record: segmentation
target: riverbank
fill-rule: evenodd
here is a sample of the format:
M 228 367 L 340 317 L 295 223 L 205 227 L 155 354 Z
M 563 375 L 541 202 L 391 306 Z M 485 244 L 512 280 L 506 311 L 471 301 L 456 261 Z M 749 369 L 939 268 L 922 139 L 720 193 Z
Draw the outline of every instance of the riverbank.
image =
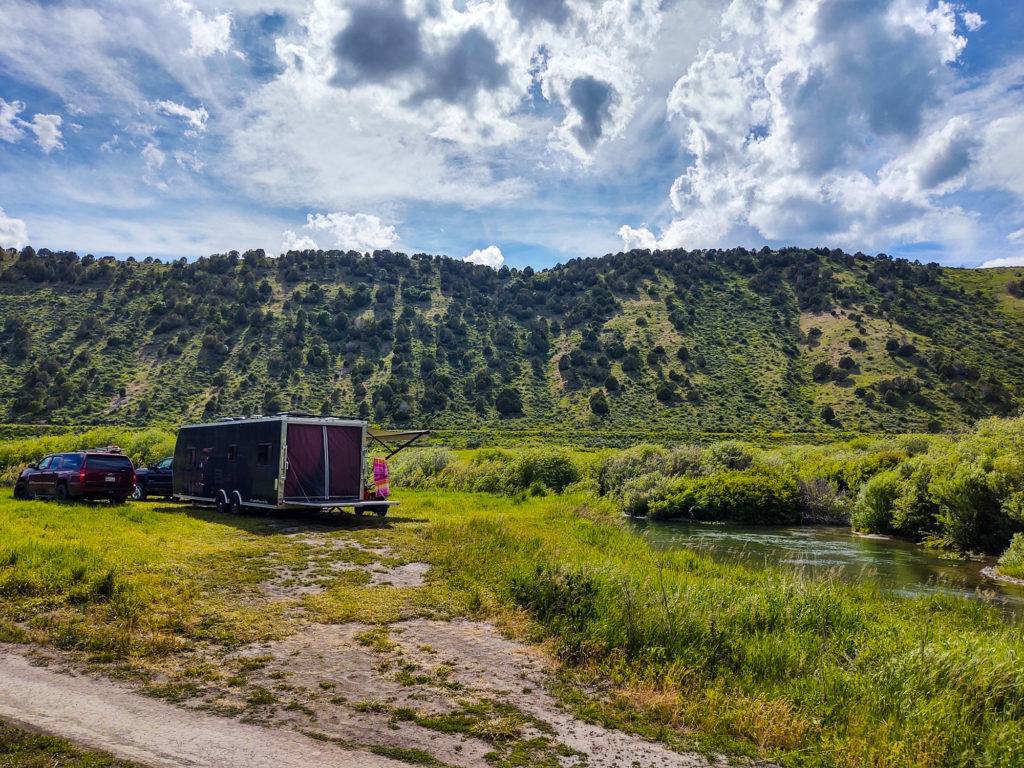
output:
M 1014 661 L 1024 655 L 1022 629 L 985 605 L 943 596 L 906 600 L 869 588 L 807 578 L 791 569 L 725 566 L 693 552 L 657 552 L 627 531 L 615 510 L 584 494 L 512 498 L 470 493 L 402 490 L 396 495 L 404 504 L 383 520 L 347 517 L 328 527 L 318 521 L 220 516 L 211 511 L 166 504 L 64 506 L 0 498 L 3 537 L 0 541 L 0 637 L 73 655 L 90 668 L 133 679 L 157 696 L 214 707 L 238 717 L 273 715 L 299 723 L 339 716 L 371 718 L 390 739 L 389 721 L 412 734 L 458 726 L 467 738 L 483 738 L 502 764 L 530 746 L 534 714 L 515 700 L 495 706 L 497 690 L 465 699 L 465 685 L 422 645 L 440 650 L 431 639 L 403 640 L 413 620 L 489 622 L 522 640 L 548 649 L 558 674 L 546 684 L 577 721 L 656 739 L 666 747 L 771 760 L 788 766 L 1014 764 L 1024 745 L 1024 673 Z M 339 695 L 340 680 L 300 678 L 295 670 L 262 657 L 286 659 L 315 625 L 337 631 L 359 624 L 342 656 L 365 648 L 386 682 L 367 676 Z M 446 707 L 434 712 L 402 691 L 440 696 Z M 541 729 L 551 756 L 566 742 Z M 467 638 L 447 650 L 456 661 L 472 647 Z M 448 741 L 447 764 L 468 764 Z M 430 755 L 430 738 L 408 745 Z M 398 698 L 391 703 L 375 698 L 385 688 Z M 489 665 L 506 664 L 499 652 Z

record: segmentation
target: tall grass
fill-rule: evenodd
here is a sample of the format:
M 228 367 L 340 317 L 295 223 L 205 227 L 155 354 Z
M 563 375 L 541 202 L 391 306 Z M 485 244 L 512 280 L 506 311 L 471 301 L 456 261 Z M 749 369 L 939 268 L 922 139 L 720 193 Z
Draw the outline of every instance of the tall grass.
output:
M 1020 625 L 1006 624 L 994 607 L 941 596 L 911 600 L 886 595 L 870 587 L 807 579 L 793 571 L 721 565 L 688 550 L 659 554 L 601 514 L 595 514 L 585 495 L 555 499 L 525 500 L 512 511 L 498 516 L 471 515 L 431 526 L 429 541 L 445 577 L 472 590 L 487 590 L 498 603 L 516 605 L 533 619 L 539 638 L 549 638 L 569 667 L 613 680 L 616 692 L 600 702 L 577 702 L 591 716 L 658 734 L 663 728 L 695 729 L 708 744 L 732 739 L 791 764 L 877 766 L 1017 765 L 1024 748 L 1024 640 Z M 470 498 L 447 501 L 471 507 Z

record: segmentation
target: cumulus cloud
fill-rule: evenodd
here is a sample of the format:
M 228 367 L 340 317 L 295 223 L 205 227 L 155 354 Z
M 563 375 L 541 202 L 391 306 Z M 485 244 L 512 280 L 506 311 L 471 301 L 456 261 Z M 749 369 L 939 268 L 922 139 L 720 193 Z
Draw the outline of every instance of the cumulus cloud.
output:
M 494 42 L 479 28 L 474 27 L 463 32 L 449 48 L 428 66 L 427 85 L 415 95 L 417 100 L 434 98 L 450 103 L 472 104 L 480 90 L 490 91 L 507 84 L 508 76 L 505 66 L 498 62 L 498 51 Z
M 338 67 L 333 82 L 340 86 L 352 85 L 364 82 L 383 82 L 417 65 L 423 57 L 418 21 L 407 17 L 401 2 L 358 5 L 351 9 L 348 23 L 334 38 L 333 51 Z
M 231 50 L 231 32 L 232 18 L 230 13 L 222 13 L 212 16 L 208 16 L 184 0 L 174 0 L 174 6 L 188 24 L 191 46 L 187 51 L 190 55 L 198 57 L 207 57 L 218 53 L 222 54 L 227 53 Z
M 986 23 L 979 13 L 968 11 L 962 13 L 961 17 L 966 28 L 971 32 L 976 31 L 982 27 Z
M 208 111 L 201 105 L 195 109 L 191 109 L 182 104 L 167 100 L 159 100 L 152 103 L 152 106 L 161 112 L 168 115 L 182 118 L 191 127 L 185 131 L 185 135 L 191 137 L 197 137 L 206 130 L 206 124 L 209 117 Z
M 601 137 L 606 123 L 611 120 L 611 110 L 618 100 L 618 94 L 611 85 L 589 76 L 574 79 L 569 88 L 569 102 L 579 115 L 580 124 L 572 130 L 582 148 L 591 149 Z
M 937 236 L 969 237 L 974 217 L 956 206 L 942 203 L 941 197 L 961 188 L 978 150 L 977 131 L 965 116 L 940 117 L 954 77 L 952 67 L 967 42 L 956 31 L 955 10 L 944 2 L 931 9 L 924 0 L 893 3 L 846 0 L 802 0 L 770 5 L 753 0 L 733 0 L 723 16 L 722 32 L 677 81 L 667 100 L 668 115 L 684 125 L 685 145 L 693 161 L 673 185 L 670 196 L 676 217 L 657 237 L 648 227 L 620 227 L 624 243 L 640 247 L 702 247 L 720 245 L 751 229 L 767 239 L 815 239 L 855 248 L 898 240 L 921 241 Z
M 508 7 L 510 12 L 520 23 L 531 24 L 546 21 L 558 26 L 564 24 L 570 16 L 570 10 L 565 0 L 508 0 Z
M 18 101 L 7 102 L 0 97 L 0 140 L 10 143 L 18 142 L 24 135 L 23 127 L 25 123 L 17 115 L 25 109 L 25 103 Z
M 3 208 L 0 206 L 0 247 L 21 249 L 29 243 L 27 227 L 24 221 L 20 219 L 9 217 L 5 214 Z
M 44 153 L 48 154 L 54 150 L 60 150 L 64 148 L 61 131 L 62 119 L 59 115 L 51 114 L 34 114 L 32 123 L 27 126 L 36 135 L 36 142 Z
M 286 253 L 290 251 L 319 250 L 319 246 L 315 240 L 308 236 L 300 236 L 290 229 L 283 232 L 283 238 L 282 251 Z
M 481 249 L 476 249 L 462 260 L 471 263 L 490 267 L 496 270 L 504 263 L 504 257 L 499 247 L 494 245 Z
M 996 258 L 985 262 L 981 266 L 981 268 L 1016 267 L 1024 267 L 1024 253 L 1023 255 Z
M 30 123 L 17 116 L 26 109 L 26 105 L 20 101 L 7 102 L 0 97 L 0 140 L 10 143 L 16 143 L 24 137 L 26 130 L 35 135 L 36 142 L 45 154 L 64 148 L 61 131 L 62 119 L 60 115 L 35 113 Z
M 384 225 L 377 216 L 361 213 L 351 214 L 339 212 L 324 214 L 307 214 L 306 228 L 316 231 L 324 231 L 333 234 L 339 248 L 364 251 L 388 248 L 399 239 L 394 226 Z

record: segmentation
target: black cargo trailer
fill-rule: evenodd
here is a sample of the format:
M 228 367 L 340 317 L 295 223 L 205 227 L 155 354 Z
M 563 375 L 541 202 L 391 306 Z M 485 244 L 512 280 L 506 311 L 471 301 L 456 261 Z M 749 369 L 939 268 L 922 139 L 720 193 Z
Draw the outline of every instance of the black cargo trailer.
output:
M 173 460 L 174 494 L 184 500 L 215 503 L 221 511 L 239 512 L 244 507 L 268 509 L 332 509 L 353 508 L 356 512 L 371 511 L 381 515 L 396 502 L 372 498 L 365 491 L 367 439 L 379 442 L 402 442 L 404 447 L 427 433 L 423 431 L 398 432 L 372 429 L 362 420 L 290 414 L 280 414 L 276 416 L 226 419 L 213 423 L 183 426 L 179 429 Z

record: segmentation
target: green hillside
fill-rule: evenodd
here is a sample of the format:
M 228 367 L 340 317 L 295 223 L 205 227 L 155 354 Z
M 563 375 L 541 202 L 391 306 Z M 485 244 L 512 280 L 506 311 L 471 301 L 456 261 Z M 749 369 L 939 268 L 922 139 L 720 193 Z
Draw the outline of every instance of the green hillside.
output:
M 576 261 L 544 271 L 492 269 L 442 257 L 391 253 L 295 252 L 273 259 L 252 251 L 170 263 L 126 261 L 28 249 L 0 253 L 0 420 L 18 423 L 165 423 L 290 409 L 366 416 L 375 422 L 441 428 L 638 428 L 668 431 L 936 430 L 961 428 L 984 416 L 1014 414 L 1024 402 L 1024 283 L 1019 269 L 961 270 L 825 249 L 632 252 Z

